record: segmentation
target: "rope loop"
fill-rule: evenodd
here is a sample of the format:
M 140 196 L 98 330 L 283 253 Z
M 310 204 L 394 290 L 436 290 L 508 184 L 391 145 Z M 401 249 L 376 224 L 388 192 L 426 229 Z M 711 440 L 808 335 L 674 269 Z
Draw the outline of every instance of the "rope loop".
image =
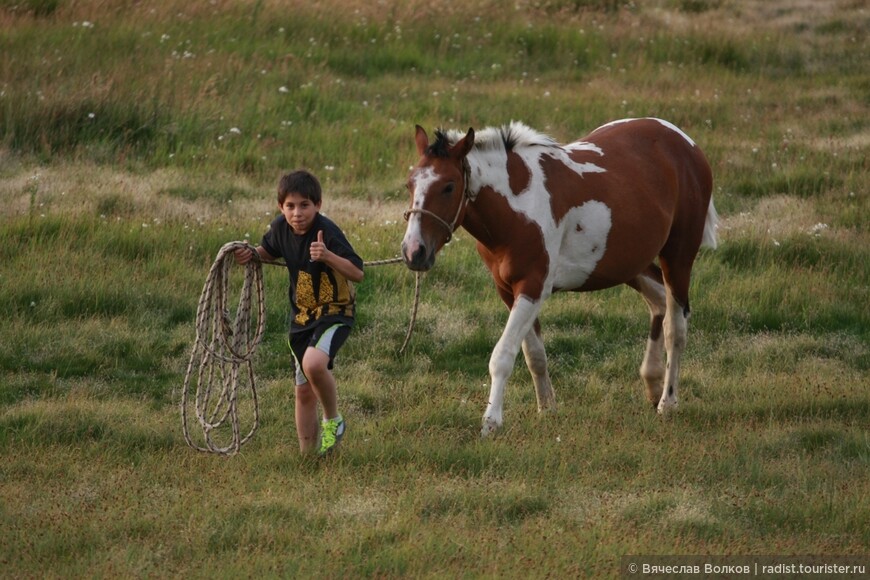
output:
M 259 410 L 253 365 L 253 357 L 262 339 L 265 327 L 265 299 L 262 266 L 255 248 L 246 242 L 229 242 L 221 248 L 205 282 L 198 304 L 196 319 L 196 336 L 189 360 L 182 390 L 181 409 L 184 438 L 190 447 L 200 451 L 234 456 L 259 427 Z M 253 259 L 245 265 L 244 279 L 235 316 L 232 320 L 228 309 L 230 271 L 235 263 L 234 252 L 242 247 L 253 250 Z M 251 392 L 253 424 L 244 436 L 240 423 L 240 385 L 246 383 Z M 201 443 L 194 442 L 190 433 L 188 416 L 191 406 L 202 433 Z M 228 444 L 217 444 L 213 434 L 228 421 L 231 428 L 231 438 Z M 255 306 L 257 314 L 256 324 L 252 329 L 252 310 Z M 190 391 L 192 382 L 197 385 L 191 402 Z

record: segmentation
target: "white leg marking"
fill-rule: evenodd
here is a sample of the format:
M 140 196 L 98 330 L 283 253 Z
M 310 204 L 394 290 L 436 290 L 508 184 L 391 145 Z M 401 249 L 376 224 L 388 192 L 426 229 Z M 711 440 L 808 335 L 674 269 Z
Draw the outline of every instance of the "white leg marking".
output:
M 644 357 L 640 370 L 640 374 L 644 382 L 648 399 L 655 407 L 660 402 L 663 391 L 663 381 L 665 374 L 664 351 L 664 339 L 660 333 L 658 337 L 655 341 L 650 337 L 647 341 Z
M 663 414 L 676 408 L 678 403 L 677 397 L 681 356 L 686 346 L 686 341 L 688 321 L 683 312 L 683 307 L 675 301 L 670 292 L 667 292 L 667 311 L 664 321 L 664 327 L 665 347 L 667 351 L 667 365 L 663 392 L 658 405 L 658 413 Z
M 663 390 L 663 381 L 665 373 L 664 352 L 664 339 L 661 326 L 655 330 L 656 318 L 661 316 L 659 324 L 663 325 L 667 307 L 665 287 L 653 279 L 642 275 L 637 278 L 641 293 L 650 310 L 651 334 L 648 338 L 640 373 L 645 385 L 647 398 L 655 407 L 660 402 Z M 652 337 L 655 332 L 656 338 Z
M 488 405 L 484 414 L 481 436 L 485 437 L 499 428 L 503 422 L 503 403 L 506 384 L 521 346 L 521 342 L 529 333 L 540 310 L 540 301 L 534 302 L 521 295 L 514 304 L 503 332 L 492 353 L 489 366 L 491 378 L 491 387 Z

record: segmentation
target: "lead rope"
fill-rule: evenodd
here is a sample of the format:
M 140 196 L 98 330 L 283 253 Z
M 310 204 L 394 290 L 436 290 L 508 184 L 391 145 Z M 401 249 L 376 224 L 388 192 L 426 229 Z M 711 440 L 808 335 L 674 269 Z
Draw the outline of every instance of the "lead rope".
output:
M 220 250 L 209 272 L 198 303 L 196 319 L 196 336 L 188 364 L 181 396 L 181 413 L 184 438 L 189 446 L 199 451 L 228 456 L 238 453 L 242 445 L 250 440 L 259 426 L 259 407 L 253 367 L 253 357 L 262 339 L 265 327 L 265 297 L 262 264 L 285 266 L 282 262 L 261 260 L 254 247 L 248 243 L 239 241 L 226 243 Z M 252 249 L 253 257 L 245 266 L 244 281 L 235 318 L 231 321 L 228 308 L 229 272 L 235 261 L 233 253 L 240 248 Z M 239 400 L 241 382 L 246 381 L 251 393 L 253 424 L 247 434 L 241 435 Z M 419 303 L 421 272 L 416 272 L 415 298 L 408 330 L 399 353 L 403 352 L 409 343 L 415 323 Z M 232 437 L 228 445 L 222 446 L 213 440 L 213 433 L 228 420 L 230 422 Z M 194 441 L 190 434 L 188 413 L 191 405 L 203 435 L 201 444 Z M 364 262 L 364 266 L 377 266 L 402 262 L 402 258 Z M 190 392 L 194 368 L 196 368 L 196 390 L 191 404 Z M 255 302 L 257 310 L 257 326 L 252 330 L 251 310 Z

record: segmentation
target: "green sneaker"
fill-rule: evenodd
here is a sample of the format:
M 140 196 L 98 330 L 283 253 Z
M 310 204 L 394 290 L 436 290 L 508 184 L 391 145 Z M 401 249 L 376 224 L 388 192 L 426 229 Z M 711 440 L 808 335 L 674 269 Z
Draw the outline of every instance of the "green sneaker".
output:
M 337 447 L 341 440 L 345 431 L 346 423 L 340 415 L 338 418 L 326 420 L 323 420 L 322 425 L 321 445 L 318 455 L 323 456 L 329 453 Z

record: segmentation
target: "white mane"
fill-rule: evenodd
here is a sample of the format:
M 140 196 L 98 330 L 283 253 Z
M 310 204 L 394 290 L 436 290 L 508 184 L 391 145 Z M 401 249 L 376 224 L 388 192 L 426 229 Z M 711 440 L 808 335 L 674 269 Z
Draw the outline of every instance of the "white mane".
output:
M 499 127 L 488 127 L 475 132 L 475 148 L 480 150 L 507 149 L 512 149 L 536 146 L 552 147 L 559 145 L 554 139 L 531 128 L 521 122 L 511 120 L 510 124 Z M 450 130 L 446 132 L 449 143 L 454 144 L 464 137 L 466 133 L 456 130 Z

